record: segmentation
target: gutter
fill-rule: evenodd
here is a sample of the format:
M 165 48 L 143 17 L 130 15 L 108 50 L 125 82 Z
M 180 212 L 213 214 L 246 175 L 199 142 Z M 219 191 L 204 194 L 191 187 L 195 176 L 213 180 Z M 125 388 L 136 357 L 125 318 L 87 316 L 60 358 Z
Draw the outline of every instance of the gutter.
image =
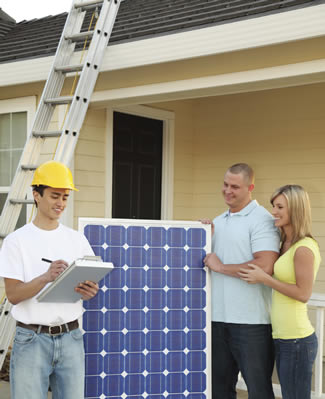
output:
M 325 4 L 307 7 L 236 22 L 162 36 L 109 46 L 106 51 L 100 72 L 105 72 L 177 61 L 268 46 L 325 36 Z M 54 56 L 0 64 L 0 87 L 44 81 L 46 80 L 53 62 Z M 79 59 L 71 61 L 79 64 Z

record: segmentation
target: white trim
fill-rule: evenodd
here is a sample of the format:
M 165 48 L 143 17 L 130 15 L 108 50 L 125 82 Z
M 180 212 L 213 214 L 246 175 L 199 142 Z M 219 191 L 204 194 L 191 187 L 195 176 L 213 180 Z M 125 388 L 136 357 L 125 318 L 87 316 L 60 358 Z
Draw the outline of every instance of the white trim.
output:
M 6 113 L 19 112 L 27 112 L 27 136 L 31 129 L 34 117 L 36 110 L 36 96 L 28 96 L 26 97 L 21 97 L 17 98 L 0 100 L 0 114 Z
M 105 209 L 105 214 L 111 217 L 112 213 L 112 209 L 113 165 L 113 111 L 131 114 L 163 121 L 163 138 L 162 161 L 162 182 L 161 205 L 161 219 L 168 220 L 173 219 L 173 204 L 174 182 L 174 122 L 175 116 L 173 112 L 166 111 L 139 105 L 124 107 L 117 107 L 107 108 L 107 148 L 106 177 L 106 191 L 105 196 L 106 200 Z
M 105 188 L 105 216 L 111 219 L 112 215 L 112 201 L 113 179 L 113 112 L 114 112 L 113 108 L 107 108 L 106 111 L 106 154 L 107 154 L 106 158 L 106 162 L 105 181 L 106 181 Z
M 26 139 L 30 133 L 36 112 L 36 96 L 27 96 L 25 97 L 21 97 L 12 99 L 0 100 L 0 114 L 8 113 L 23 112 L 27 112 L 27 118 Z M 33 205 L 27 205 L 26 210 L 26 223 L 30 218 L 32 212 Z M 1 186 L 0 193 L 8 193 L 10 189 L 10 186 L 8 187 Z M 28 189 L 27 196 L 28 199 L 32 199 L 32 191 Z
M 101 70 L 107 71 L 140 66 L 207 56 L 261 47 L 322 36 L 325 34 L 325 4 L 317 6 L 308 7 L 240 21 L 223 24 L 211 27 L 191 30 L 159 37 L 131 42 L 110 47 L 107 51 L 110 57 L 105 56 Z
M 120 44 L 110 46 L 106 51 L 101 69 L 102 72 L 182 60 L 213 55 L 290 42 L 300 40 L 325 36 L 325 4 L 315 6 L 311 6 L 249 19 L 220 25 L 177 33 Z M 54 56 L 0 64 L 0 87 L 46 80 L 53 62 Z M 71 63 L 79 63 L 80 54 L 77 53 Z
M 101 91 L 93 93 L 91 100 L 93 106 L 101 106 L 105 103 L 107 104 L 112 103 L 120 106 L 128 104 L 149 103 L 178 100 L 182 99 L 195 98 L 255 91 L 287 87 L 323 82 L 325 81 L 325 59 L 321 59 L 313 61 L 248 71 L 238 72 L 191 79 L 182 80 L 153 84 Z

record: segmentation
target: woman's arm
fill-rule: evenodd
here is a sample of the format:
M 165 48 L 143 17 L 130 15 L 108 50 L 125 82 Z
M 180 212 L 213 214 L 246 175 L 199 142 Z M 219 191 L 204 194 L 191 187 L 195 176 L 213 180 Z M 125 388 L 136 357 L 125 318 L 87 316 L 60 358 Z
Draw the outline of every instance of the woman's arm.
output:
M 294 260 L 295 275 L 296 279 L 296 284 L 292 284 L 280 281 L 267 274 L 259 267 L 253 264 L 249 264 L 250 269 L 246 269 L 242 268 L 238 274 L 242 280 L 252 284 L 261 283 L 289 297 L 304 303 L 308 301 L 312 293 L 312 289 L 314 280 L 314 254 L 309 248 L 302 246 L 295 251 Z

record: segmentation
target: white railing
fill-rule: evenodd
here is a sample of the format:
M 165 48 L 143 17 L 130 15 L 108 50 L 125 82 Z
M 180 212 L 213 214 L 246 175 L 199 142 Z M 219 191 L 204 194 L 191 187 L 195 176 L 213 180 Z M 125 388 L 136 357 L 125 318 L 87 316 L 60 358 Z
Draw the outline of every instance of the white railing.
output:
M 318 338 L 318 351 L 317 356 L 315 362 L 314 377 L 315 383 L 315 389 L 311 394 L 312 399 L 325 399 L 325 394 L 323 391 L 323 368 L 324 346 L 324 324 L 325 302 L 325 294 L 313 293 L 308 303 L 311 308 L 315 309 L 316 313 L 315 331 Z M 273 384 L 274 393 L 276 397 L 282 398 L 281 389 L 279 384 Z M 240 377 L 237 385 L 238 389 L 247 390 L 246 384 L 245 383 L 241 376 Z
M 318 351 L 315 363 L 315 390 L 312 397 L 315 398 L 325 398 L 325 394 L 323 391 L 323 367 L 324 345 L 324 323 L 325 301 L 325 294 L 313 293 L 308 303 L 308 305 L 316 310 L 316 324 L 315 328 L 318 339 Z

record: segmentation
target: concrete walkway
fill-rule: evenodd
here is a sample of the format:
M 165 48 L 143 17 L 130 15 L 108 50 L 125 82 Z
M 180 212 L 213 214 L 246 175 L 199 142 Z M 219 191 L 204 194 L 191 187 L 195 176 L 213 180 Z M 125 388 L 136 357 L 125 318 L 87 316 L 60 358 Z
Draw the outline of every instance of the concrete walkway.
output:
M 10 385 L 8 382 L 1 380 L 0 381 L 0 398 L 3 399 L 10 399 Z M 238 394 L 237 399 L 247 399 L 248 397 L 247 392 L 245 391 L 239 391 Z M 51 397 L 51 395 L 50 392 L 48 398 L 50 399 Z
M 0 381 L 0 398 L 3 399 L 10 399 L 10 386 L 8 382 L 1 380 Z
M 0 398 L 3 399 L 10 399 L 10 385 L 8 382 L 1 380 L 0 381 Z M 237 398 L 238 399 L 246 399 L 248 398 L 247 393 L 246 391 L 239 391 Z M 49 394 L 48 398 L 50 399 L 52 397 L 50 393 Z

